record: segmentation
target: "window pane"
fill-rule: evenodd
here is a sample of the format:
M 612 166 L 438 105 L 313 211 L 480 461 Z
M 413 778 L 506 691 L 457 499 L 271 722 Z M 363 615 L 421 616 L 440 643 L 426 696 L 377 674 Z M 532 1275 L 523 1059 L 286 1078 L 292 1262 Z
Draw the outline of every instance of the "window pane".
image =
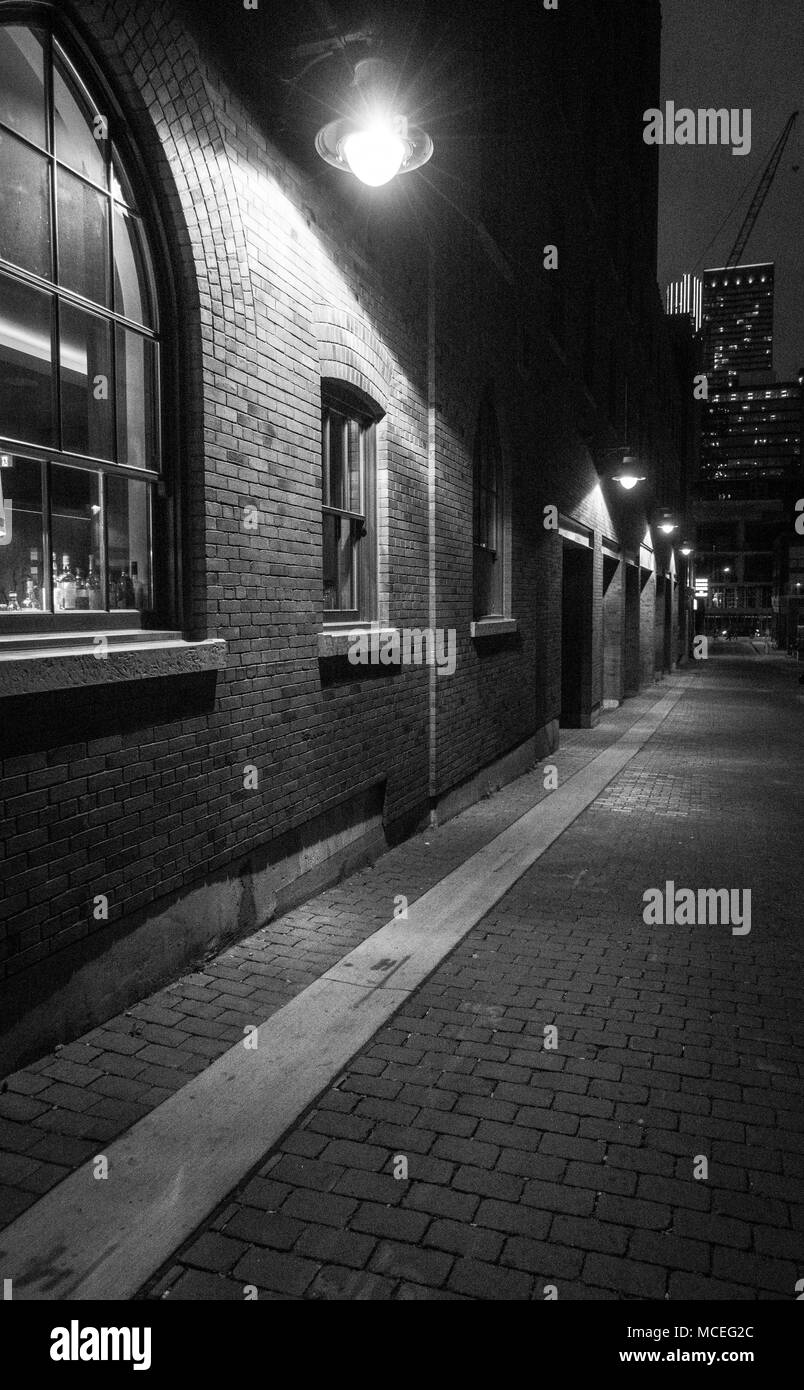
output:
M 141 611 L 152 606 L 150 579 L 150 528 L 149 507 L 150 489 L 148 484 L 127 478 L 108 476 L 106 482 L 106 509 L 107 527 L 109 608 L 114 609 L 136 609 Z
M 58 222 L 59 244 L 59 284 L 103 306 L 109 306 L 108 287 L 109 199 L 66 171 L 59 169 L 57 181 Z
M 118 326 L 116 330 L 117 364 L 118 460 L 128 466 L 158 468 L 156 422 L 156 388 L 155 383 L 156 361 L 155 346 L 151 340 Z
M 20 141 L 0 130 L 0 257 L 47 279 L 51 279 L 49 207 L 49 161 L 46 156 L 38 154 Z
M 323 518 L 324 611 L 354 611 L 357 607 L 356 582 L 356 544 L 354 524 L 346 518 L 327 514 Z
M 112 153 L 111 180 L 111 191 L 116 201 L 127 204 L 129 208 L 136 208 L 136 202 L 128 179 L 121 162 L 118 150 L 113 146 Z
M 106 187 L 106 155 L 107 139 L 95 139 L 95 132 L 103 133 L 101 122 L 105 114 L 95 110 L 84 93 L 80 90 L 62 59 L 57 54 L 54 73 L 54 100 L 55 152 L 58 158 L 86 177 Z
M 348 445 L 347 509 L 356 512 L 362 512 L 361 497 L 361 463 L 363 432 L 363 428 L 360 422 L 351 418 L 348 423 L 347 441 Z
M 120 314 L 149 326 L 153 326 L 148 261 L 139 219 L 116 207 L 114 229 L 114 308 Z
M 0 120 L 43 147 L 46 145 L 46 120 L 43 40 L 36 31 L 19 26 L 0 26 L 0 69 L 3 79 L 0 89 Z
M 0 435 L 27 442 L 52 445 L 55 441 L 52 381 L 52 328 L 53 296 L 0 275 Z
M 42 610 L 46 606 L 43 585 L 43 544 L 41 463 L 3 454 L 8 466 L 0 466 L 0 612 Z
M 100 504 L 99 477 L 97 473 L 53 465 L 51 472 L 51 528 L 54 610 L 61 611 L 99 609 L 101 605 L 100 589 L 98 584 L 100 545 Z
M 345 494 L 346 464 L 346 421 L 344 417 L 330 410 L 328 413 L 329 429 L 329 506 L 341 508 L 346 508 Z
M 66 451 L 109 459 L 114 458 L 113 403 L 113 381 L 111 359 L 111 324 L 104 319 L 62 302 L 60 308 L 60 336 L 63 446 Z

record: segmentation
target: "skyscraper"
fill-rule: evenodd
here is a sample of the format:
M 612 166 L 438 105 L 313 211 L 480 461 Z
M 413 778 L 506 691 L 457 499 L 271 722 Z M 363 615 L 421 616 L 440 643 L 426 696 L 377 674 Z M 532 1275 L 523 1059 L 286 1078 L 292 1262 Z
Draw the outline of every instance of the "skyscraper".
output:
M 702 325 L 702 282 L 700 277 L 687 273 L 678 280 L 670 283 L 666 289 L 666 311 L 669 316 L 688 315 L 691 319 L 693 331 L 699 332 Z
M 704 270 L 703 286 L 704 370 L 721 383 L 738 373 L 770 372 L 773 364 L 774 263 L 761 263 Z

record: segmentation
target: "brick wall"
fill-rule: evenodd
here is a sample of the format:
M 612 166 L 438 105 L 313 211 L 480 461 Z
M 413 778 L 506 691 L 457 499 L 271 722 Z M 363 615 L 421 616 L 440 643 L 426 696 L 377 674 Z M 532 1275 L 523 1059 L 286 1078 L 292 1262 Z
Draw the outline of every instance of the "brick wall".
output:
M 503 206 L 516 211 L 495 249 L 479 222 L 478 142 L 461 153 L 468 194 L 461 212 L 439 203 L 426 228 L 428 250 L 401 190 L 368 215 L 365 191 L 294 164 L 225 82 L 170 6 L 150 0 L 89 0 L 63 8 L 110 85 L 153 190 L 171 289 L 165 303 L 175 335 L 169 404 L 176 417 L 167 477 L 182 519 L 181 622 L 190 635 L 220 635 L 228 644 L 222 673 L 3 701 L 4 920 L 0 945 L 6 1009 L 23 1008 L 27 988 L 55 992 L 82 962 L 97 960 L 193 888 L 240 872 L 250 856 L 325 813 L 376 788 L 389 836 L 415 823 L 438 797 L 551 724 L 560 712 L 561 542 L 541 524 L 546 505 L 594 531 L 594 630 L 588 679 L 592 707 L 603 699 L 602 536 L 633 545 L 646 517 L 603 486 L 591 450 L 622 433 L 603 408 L 611 342 L 628 345 L 636 383 L 642 338 L 657 329 L 628 307 L 612 210 L 627 187 L 642 248 L 638 278 L 652 284 L 650 210 L 637 171 L 626 185 L 613 183 L 614 154 L 602 152 L 596 204 L 577 167 L 577 135 L 562 112 L 556 85 L 552 14 L 529 11 L 533 65 L 515 130 L 523 135 Z M 436 621 L 458 637 L 457 675 L 435 679 L 435 783 L 429 778 L 430 671 L 406 666 L 364 680 L 321 663 L 320 382 L 338 374 L 366 389 L 387 412 L 381 427 L 380 617 L 402 629 L 429 625 L 429 424 L 434 418 Z M 480 390 L 495 384 L 507 470 L 509 609 L 519 631 L 492 643 L 472 640 L 472 450 Z M 568 236 L 560 250 L 567 329 L 563 345 L 548 330 L 550 296 L 541 248 L 553 239 L 549 210 L 560 201 Z M 608 327 L 593 343 L 591 379 L 582 380 L 582 344 L 589 341 L 580 288 L 592 273 L 599 285 L 596 321 Z M 575 60 L 601 84 L 594 34 L 575 16 Z M 653 677 L 653 581 L 642 599 L 652 608 L 642 647 L 642 679 Z M 636 102 L 630 87 L 612 85 L 605 98 L 621 120 Z M 434 398 L 428 385 L 428 292 L 435 324 Z M 211 936 L 255 926 L 253 908 L 230 923 L 211 923 Z M 95 921 L 91 904 L 98 893 L 109 897 L 109 921 Z M 258 787 L 244 789 L 245 765 L 258 768 Z M 257 530 L 244 526 L 245 507 L 258 508 Z M 515 52 L 519 20 L 507 34 Z M 523 358 L 523 325 L 532 345 Z

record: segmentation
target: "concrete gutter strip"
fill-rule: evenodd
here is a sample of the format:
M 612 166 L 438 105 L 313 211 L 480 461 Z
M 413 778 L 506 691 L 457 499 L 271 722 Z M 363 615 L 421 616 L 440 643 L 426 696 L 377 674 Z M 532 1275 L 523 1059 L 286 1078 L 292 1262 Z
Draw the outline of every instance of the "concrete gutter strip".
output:
M 408 907 L 408 918 L 391 920 L 259 1027 L 257 1048 L 236 1045 L 107 1148 L 108 1179 L 95 1180 L 92 1161 L 76 1171 L 0 1233 L 0 1275 L 13 1280 L 13 1297 L 24 1300 L 129 1299 L 260 1160 L 436 967 L 637 754 L 682 697 L 690 680 L 684 679 L 611 746 Z

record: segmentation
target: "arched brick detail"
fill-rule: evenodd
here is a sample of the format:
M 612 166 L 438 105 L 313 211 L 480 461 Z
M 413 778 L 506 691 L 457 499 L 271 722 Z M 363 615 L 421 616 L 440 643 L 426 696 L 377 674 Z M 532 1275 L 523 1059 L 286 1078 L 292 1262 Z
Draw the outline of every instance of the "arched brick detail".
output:
M 318 301 L 313 307 L 312 326 L 318 348 L 320 373 L 322 377 L 333 377 L 348 381 L 371 397 L 387 414 L 393 392 L 393 364 L 379 338 L 365 321 L 354 313 Z

